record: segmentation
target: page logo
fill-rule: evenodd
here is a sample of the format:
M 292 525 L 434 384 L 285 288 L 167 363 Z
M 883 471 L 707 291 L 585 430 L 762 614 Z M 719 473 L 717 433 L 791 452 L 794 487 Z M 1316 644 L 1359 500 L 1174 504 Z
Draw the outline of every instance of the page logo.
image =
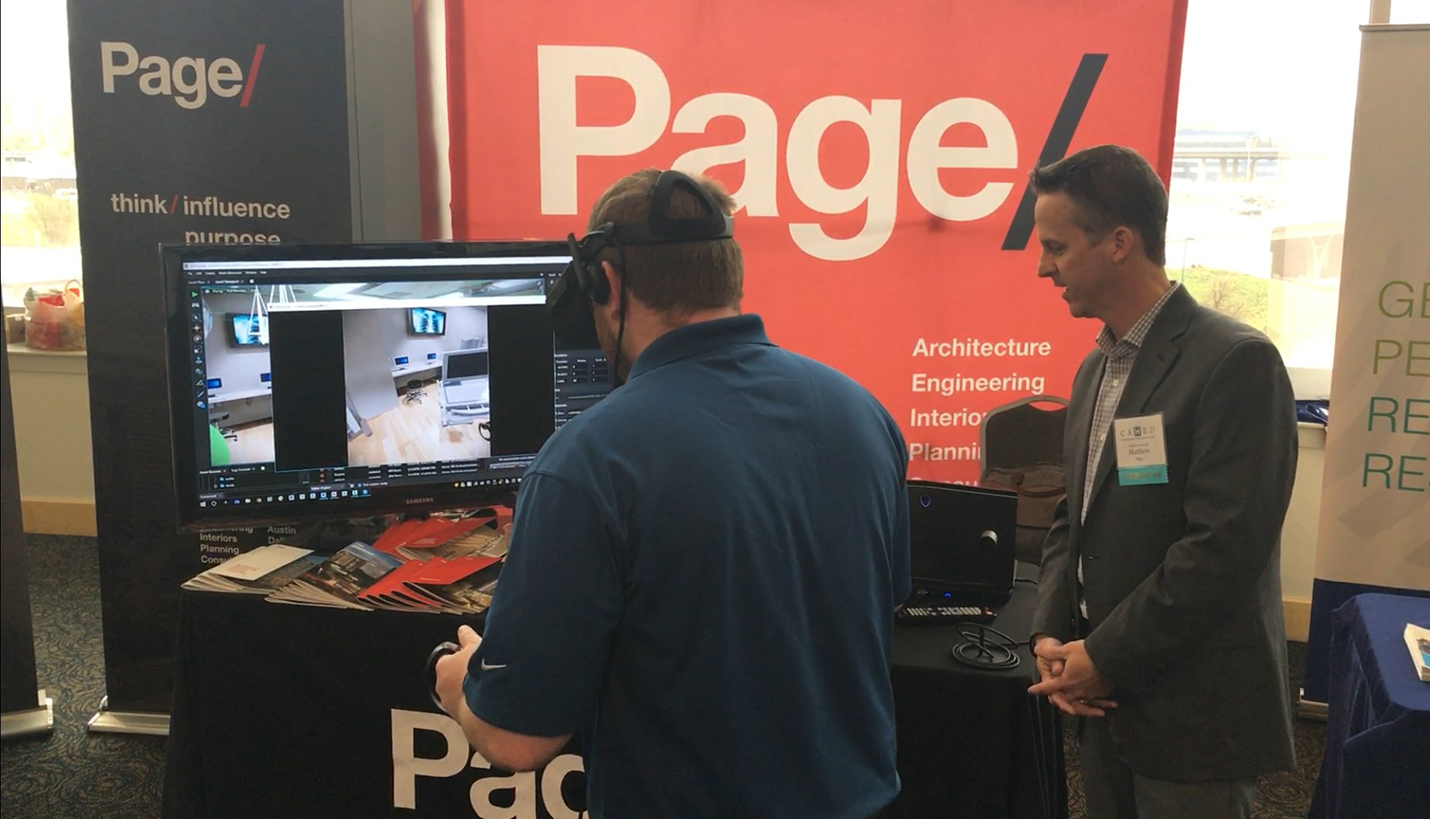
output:
M 103 93 L 115 94 L 117 78 L 134 76 L 138 89 L 148 96 L 169 96 L 180 107 L 190 110 L 199 109 L 207 103 L 211 94 L 221 98 L 240 97 L 239 107 L 246 108 L 250 104 L 266 46 L 261 43 L 256 45 L 246 74 L 237 60 L 225 57 L 210 60 L 204 57 L 182 56 L 172 59 L 152 54 L 141 58 L 134 44 L 120 41 L 104 41 L 100 43 Z
M 541 214 L 574 216 L 578 209 L 577 167 L 581 157 L 636 155 L 653 147 L 667 134 L 703 134 L 713 119 L 732 116 L 743 122 L 745 134 L 737 143 L 695 147 L 674 159 L 671 168 L 702 173 L 718 165 L 743 164 L 743 182 L 731 194 L 748 217 L 780 216 L 778 174 L 782 166 L 795 198 L 814 214 L 841 215 L 865 210 L 864 226 L 853 236 L 832 236 L 819 221 L 788 222 L 789 236 L 801 251 L 819 260 L 841 262 L 871 257 L 889 241 L 897 224 L 902 174 L 916 202 L 931 216 L 950 222 L 972 222 L 991 216 L 1023 185 L 1024 190 L 1002 246 L 1006 250 L 1024 250 L 1031 234 L 1034 197 L 1019 177 L 1020 149 L 1012 121 L 995 102 L 975 97 L 948 98 L 923 111 L 906 138 L 902 126 L 908 117 L 901 99 L 864 100 L 841 94 L 828 94 L 804 103 L 785 128 L 770 102 L 750 94 L 724 91 L 704 94 L 685 101 L 678 109 L 666 70 L 649 55 L 630 48 L 607 46 L 537 45 L 538 137 Z M 1063 157 L 1108 56 L 1084 54 L 1039 154 L 1039 166 Z M 869 154 L 861 181 L 841 188 L 825 176 L 820 149 L 829 130 L 850 124 L 862 131 Z M 577 122 L 581 78 L 614 78 L 628 87 L 636 104 L 622 124 L 587 125 Z M 952 192 L 941 186 L 942 169 L 984 169 L 991 172 L 976 190 Z M 944 134 L 956 127 L 977 129 L 983 145 L 944 146 Z

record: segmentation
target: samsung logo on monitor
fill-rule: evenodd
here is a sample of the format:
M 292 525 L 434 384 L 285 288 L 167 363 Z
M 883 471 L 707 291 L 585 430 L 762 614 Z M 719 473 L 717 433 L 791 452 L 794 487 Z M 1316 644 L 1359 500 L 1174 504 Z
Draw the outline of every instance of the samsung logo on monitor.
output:
M 405 499 L 404 503 L 407 505 L 412 505 L 426 503 L 431 503 L 435 502 L 435 497 L 418 497 L 416 498 L 411 498 Z

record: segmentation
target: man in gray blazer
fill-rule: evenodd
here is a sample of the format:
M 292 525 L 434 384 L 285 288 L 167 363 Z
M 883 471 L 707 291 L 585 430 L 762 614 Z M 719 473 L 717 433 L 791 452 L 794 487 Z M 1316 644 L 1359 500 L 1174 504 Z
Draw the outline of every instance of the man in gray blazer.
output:
M 1290 498 L 1297 454 L 1295 407 L 1289 379 L 1277 350 L 1261 332 L 1199 305 L 1164 272 L 1167 192 L 1149 164 L 1132 150 L 1108 145 L 1088 149 L 1032 172 L 1036 227 L 1042 250 L 1037 273 L 1059 289 L 1073 316 L 1102 320 L 1102 333 L 1074 379 L 1063 453 L 1069 489 L 1045 544 L 1032 642 L 1042 680 L 1029 690 L 1080 718 L 1079 753 L 1089 817 L 1250 817 L 1257 776 L 1294 765 L 1279 568 L 1279 536 Z

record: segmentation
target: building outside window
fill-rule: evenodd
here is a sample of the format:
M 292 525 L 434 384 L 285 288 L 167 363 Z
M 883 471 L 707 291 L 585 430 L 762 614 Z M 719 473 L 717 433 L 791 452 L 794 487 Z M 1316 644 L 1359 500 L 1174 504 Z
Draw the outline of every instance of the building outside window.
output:
M 1299 398 L 1328 398 L 1334 342 L 1362 24 L 1368 21 L 1369 3 L 1341 0 L 1189 0 L 1171 181 L 1166 269 L 1201 302 L 1262 330 L 1276 343 L 1292 375 Z M 1392 0 L 1392 23 L 1430 22 L 1430 0 Z
M 0 5 L 0 139 L 3 143 L 3 189 L 0 194 L 0 276 L 3 285 L 3 303 L 8 307 L 19 306 L 27 288 L 58 288 L 81 275 L 76 183 L 70 98 L 66 6 L 63 0 L 33 0 Z

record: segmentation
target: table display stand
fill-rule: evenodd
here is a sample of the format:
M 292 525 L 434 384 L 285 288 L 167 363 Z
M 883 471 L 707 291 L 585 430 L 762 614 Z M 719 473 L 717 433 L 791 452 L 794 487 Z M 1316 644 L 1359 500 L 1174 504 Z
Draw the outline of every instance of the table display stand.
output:
M 1296 705 L 1296 715 L 1302 718 L 1324 723 L 1328 721 L 1329 708 L 1327 703 L 1305 699 L 1304 689 L 1301 689 Z
M 0 716 L 0 739 L 8 739 L 35 735 L 53 733 L 54 719 L 53 699 L 47 695 L 45 689 L 38 689 L 37 694 L 38 708 L 7 712 Z
M 108 709 L 108 697 L 101 699 L 100 710 L 87 722 L 89 733 L 114 733 L 159 736 L 169 736 L 170 715 L 162 713 L 112 711 Z

